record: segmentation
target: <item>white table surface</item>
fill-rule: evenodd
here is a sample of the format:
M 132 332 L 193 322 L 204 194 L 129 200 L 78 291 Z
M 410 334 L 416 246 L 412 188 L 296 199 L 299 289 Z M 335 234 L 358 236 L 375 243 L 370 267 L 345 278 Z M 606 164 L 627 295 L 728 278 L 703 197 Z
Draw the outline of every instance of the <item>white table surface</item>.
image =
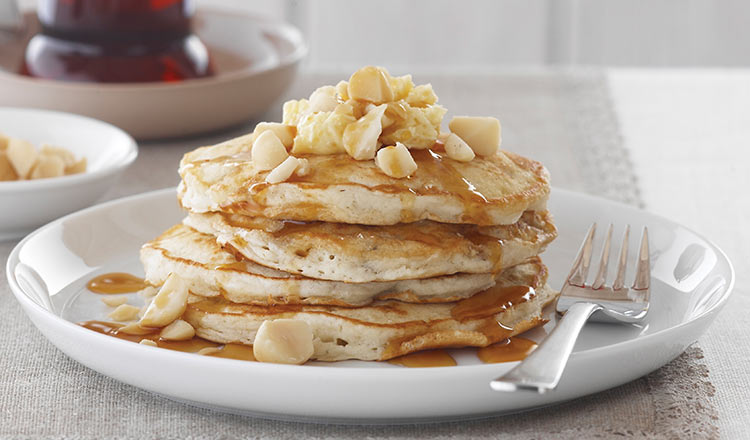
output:
M 612 69 L 607 73 L 625 147 L 630 151 L 647 210 L 665 216 L 692 228 L 715 242 L 726 251 L 736 270 L 737 282 L 734 294 L 719 318 L 699 342 L 705 353 L 711 379 L 716 389 L 715 403 L 719 411 L 719 425 L 722 438 L 750 438 L 750 402 L 747 394 L 750 387 L 750 269 L 750 136 L 750 70 L 678 70 Z

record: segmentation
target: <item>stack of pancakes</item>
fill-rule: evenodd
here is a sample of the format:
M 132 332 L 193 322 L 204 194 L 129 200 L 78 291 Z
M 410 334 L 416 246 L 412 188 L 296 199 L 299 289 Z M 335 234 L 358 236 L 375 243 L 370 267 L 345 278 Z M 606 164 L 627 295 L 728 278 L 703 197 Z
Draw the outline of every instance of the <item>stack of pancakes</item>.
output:
M 264 181 L 268 171 L 259 170 L 251 160 L 252 134 L 188 153 L 181 161 L 179 199 L 188 217 L 142 248 L 141 256 L 148 282 L 160 286 L 171 272 L 185 280 L 191 293 L 183 318 L 194 327 L 198 336 L 215 342 L 252 344 L 259 326 L 266 320 L 283 318 L 307 321 L 313 333 L 314 359 L 329 361 L 348 359 L 383 360 L 425 349 L 491 345 L 541 324 L 542 308 L 557 295 L 546 285 L 547 271 L 538 256 L 557 234 L 546 206 L 550 185 L 543 165 L 505 151 L 463 163 L 447 158 L 439 141 L 430 149 L 412 151 L 418 170 L 406 179 L 395 179 L 380 172 L 372 161 L 357 161 L 345 154 L 309 155 L 309 172 L 272 185 Z

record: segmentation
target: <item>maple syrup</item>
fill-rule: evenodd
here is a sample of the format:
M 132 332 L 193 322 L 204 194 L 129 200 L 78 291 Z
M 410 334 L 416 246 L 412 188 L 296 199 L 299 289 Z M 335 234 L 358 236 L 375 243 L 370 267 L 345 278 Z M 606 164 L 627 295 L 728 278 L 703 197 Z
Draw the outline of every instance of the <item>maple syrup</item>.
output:
M 395 365 L 399 365 L 412 368 L 438 367 L 451 366 L 456 366 L 457 364 L 454 358 L 444 350 L 426 350 L 412 353 L 389 360 L 388 362 Z
M 361 185 L 369 190 L 389 194 L 399 195 L 405 206 L 413 205 L 416 196 L 435 195 L 451 195 L 457 197 L 463 204 L 464 212 L 462 220 L 467 223 L 482 225 L 493 225 L 492 220 L 487 213 L 486 207 L 491 204 L 491 200 L 479 191 L 469 178 L 462 175 L 449 161 L 444 159 L 443 143 L 436 142 L 431 149 L 417 150 L 409 150 L 421 173 L 440 180 L 440 186 L 429 185 L 418 187 L 409 186 L 410 177 L 404 178 L 402 182 L 371 186 Z M 304 189 L 323 189 L 340 183 L 340 169 L 349 165 L 354 159 L 345 154 L 325 156 L 324 161 L 314 168 L 305 176 L 293 175 L 283 183 L 293 183 Z M 250 215 L 262 214 L 266 206 L 263 202 L 265 191 L 273 185 L 261 180 L 250 180 L 242 190 L 250 195 L 249 199 L 236 202 L 222 206 L 222 210 Z M 309 203 L 304 206 L 295 206 L 295 220 L 307 220 L 319 218 L 321 213 L 330 209 L 323 204 Z M 207 160 L 229 164 L 235 164 L 230 158 L 224 156 Z M 418 220 L 407 216 L 401 221 L 405 223 Z M 355 182 L 347 181 L 348 186 L 357 186 Z
M 70 81 L 118 83 L 125 82 L 171 82 L 209 76 L 214 74 L 207 48 L 190 29 L 194 8 L 192 0 L 38 0 L 38 16 L 42 30 L 28 42 L 21 74 L 41 78 Z
M 242 259 L 238 258 L 239 261 L 218 265 L 214 267 L 214 270 L 228 270 L 242 272 L 251 272 L 251 267 L 249 262 L 245 260 L 243 255 Z
M 462 321 L 478 318 L 491 316 L 509 309 L 519 304 L 526 302 L 535 297 L 536 293 L 533 287 L 524 285 L 512 286 L 498 286 L 496 285 L 465 299 L 458 302 L 451 311 L 452 316 L 456 319 Z
M 117 272 L 115 273 L 106 273 L 98 276 L 90 280 L 87 284 L 87 288 L 94 293 L 107 294 L 116 294 L 136 292 L 145 288 L 149 285 L 143 279 L 128 273 L 123 273 Z
M 500 342 L 489 346 L 477 349 L 477 355 L 482 362 L 487 363 L 496 363 L 520 361 L 526 358 L 537 346 L 535 342 L 525 338 L 519 337 L 511 337 Z
M 262 230 L 274 237 L 284 237 L 300 234 L 307 237 L 320 236 L 326 241 L 334 237 L 333 243 L 345 252 L 347 243 L 365 238 L 380 237 L 388 237 L 404 241 L 420 242 L 428 246 L 448 249 L 466 246 L 467 241 L 480 248 L 482 252 L 486 252 L 495 272 L 499 271 L 503 263 L 503 240 L 483 232 L 478 226 L 471 224 L 441 224 L 423 221 L 411 223 L 398 223 L 394 225 L 385 226 L 335 224 L 313 221 L 277 220 L 270 231 L 268 225 L 254 217 L 233 214 L 221 213 L 224 221 L 231 227 L 254 230 Z M 231 242 L 241 247 L 245 244 L 240 234 L 235 234 Z M 228 265 L 222 265 L 221 268 L 242 270 L 243 266 L 232 263 Z M 231 251 L 240 261 L 246 258 L 236 249 Z
M 217 348 L 220 350 L 206 355 L 217 357 L 248 361 L 255 361 L 252 346 L 240 344 L 221 344 L 212 342 L 196 336 L 191 339 L 183 341 L 168 341 L 160 338 L 159 333 L 159 329 L 155 329 L 154 332 L 143 335 L 131 335 L 118 331 L 124 325 L 115 323 L 99 321 L 85 321 L 77 324 L 83 327 L 112 337 L 137 343 L 144 339 L 154 341 L 158 347 L 181 352 L 192 353 L 196 353 L 205 348 Z
M 137 343 L 144 339 L 154 341 L 160 348 L 189 353 L 196 353 L 205 348 L 219 348 L 215 353 L 206 354 L 209 356 L 248 361 L 256 361 L 252 346 L 241 344 L 221 344 L 209 341 L 196 336 L 189 340 L 183 341 L 168 341 L 160 338 L 158 328 L 153 332 L 142 335 L 131 335 L 119 331 L 123 324 L 100 321 L 87 321 L 78 323 L 83 327 L 112 337 Z M 495 363 L 519 361 L 523 359 L 538 346 L 535 342 L 521 337 L 511 337 L 500 342 L 477 350 L 477 355 L 483 363 Z M 391 364 L 414 368 L 457 366 L 456 360 L 447 351 L 438 349 L 421 351 L 402 356 L 389 360 Z

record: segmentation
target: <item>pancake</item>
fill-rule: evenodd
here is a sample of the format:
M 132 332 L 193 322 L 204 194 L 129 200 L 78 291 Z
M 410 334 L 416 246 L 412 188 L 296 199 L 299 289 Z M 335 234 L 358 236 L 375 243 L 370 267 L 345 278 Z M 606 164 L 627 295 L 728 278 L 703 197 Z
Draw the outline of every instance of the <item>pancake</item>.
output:
M 217 211 L 274 219 L 377 225 L 389 225 L 427 220 L 445 223 L 462 223 L 482 225 L 514 224 L 526 210 L 545 210 L 550 187 L 546 169 L 539 163 L 505 151 L 486 157 L 479 156 L 470 162 L 458 162 L 444 156 L 439 143 L 431 150 L 411 150 L 418 167 L 412 175 L 404 179 L 391 178 L 380 171 L 374 161 L 357 161 L 344 154 L 303 156 L 308 160 L 310 172 L 302 177 L 296 175 L 284 182 L 270 185 L 264 181 L 269 171 L 260 171 L 250 158 L 252 135 L 246 135 L 214 146 L 200 148 L 183 156 L 179 170 L 182 180 L 177 194 L 183 207 L 198 213 Z
M 192 295 L 183 318 L 195 328 L 198 336 L 219 343 L 233 343 L 252 344 L 262 322 L 269 319 L 296 319 L 308 322 L 313 332 L 314 353 L 312 359 L 331 361 L 350 359 L 373 360 L 384 360 L 425 349 L 472 346 L 483 347 L 528 330 L 543 323 L 542 308 L 555 299 L 557 293 L 546 285 L 547 269 L 539 262 L 508 270 L 495 286 L 460 302 L 436 304 L 411 304 L 393 300 L 377 301 L 367 306 L 352 308 L 328 306 L 294 305 L 260 306 L 236 304 L 219 297 L 209 298 Z
M 286 222 L 221 213 L 190 214 L 183 222 L 203 233 L 215 236 L 220 244 L 229 245 L 251 261 L 275 269 L 317 279 L 359 283 L 428 278 L 459 273 L 495 273 L 539 254 L 556 236 L 556 229 L 548 212 L 525 212 L 516 224 L 510 225 L 483 227 L 468 225 L 445 224 L 428 221 L 388 226 L 372 226 L 317 222 Z
M 238 259 L 235 254 L 221 247 L 213 236 L 201 233 L 185 225 L 178 224 L 142 247 L 140 254 L 147 282 L 154 285 L 162 285 L 170 273 L 178 274 L 188 285 L 191 292 L 204 297 L 222 296 L 232 302 L 265 305 L 279 303 L 302 304 L 324 304 L 346 306 L 366 305 L 375 299 L 397 299 L 409 302 L 421 303 L 454 301 L 465 298 L 494 284 L 495 274 L 460 274 L 432 278 L 386 282 L 352 283 L 318 280 L 268 268 L 243 259 Z

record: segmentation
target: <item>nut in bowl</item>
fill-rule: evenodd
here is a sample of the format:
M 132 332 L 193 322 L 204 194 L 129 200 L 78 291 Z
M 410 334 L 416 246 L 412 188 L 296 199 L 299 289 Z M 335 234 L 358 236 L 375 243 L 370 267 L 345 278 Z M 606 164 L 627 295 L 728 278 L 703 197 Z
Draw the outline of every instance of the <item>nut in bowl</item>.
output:
M 0 210 L 0 239 L 10 239 L 22 236 L 39 226 L 64 215 L 91 205 L 115 184 L 117 178 L 137 158 L 137 146 L 132 137 L 118 128 L 104 122 L 78 115 L 44 110 L 7 107 L 0 107 L 0 132 L 4 137 L 4 150 L 9 179 L 0 181 L 0 205 L 10 209 Z

